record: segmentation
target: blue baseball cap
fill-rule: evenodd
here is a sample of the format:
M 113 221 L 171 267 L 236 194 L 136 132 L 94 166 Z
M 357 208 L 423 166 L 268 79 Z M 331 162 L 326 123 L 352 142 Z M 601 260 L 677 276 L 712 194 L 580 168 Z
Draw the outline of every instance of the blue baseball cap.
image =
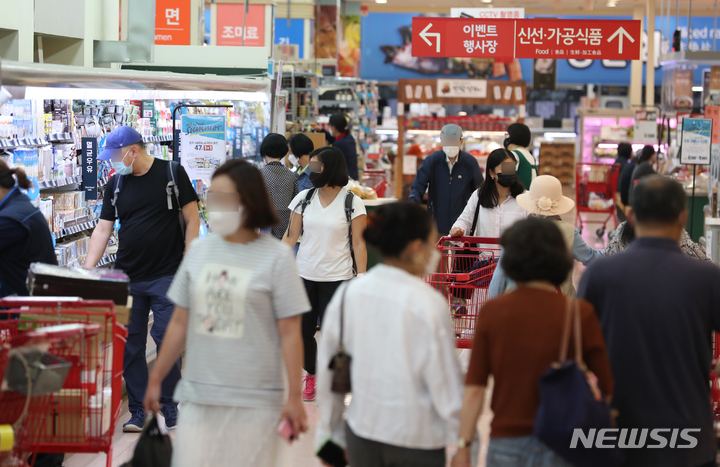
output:
M 107 161 L 111 159 L 112 155 L 117 153 L 122 148 L 135 144 L 142 143 L 143 141 L 142 135 L 130 126 L 120 126 L 111 132 L 105 139 L 105 148 L 97 159 Z

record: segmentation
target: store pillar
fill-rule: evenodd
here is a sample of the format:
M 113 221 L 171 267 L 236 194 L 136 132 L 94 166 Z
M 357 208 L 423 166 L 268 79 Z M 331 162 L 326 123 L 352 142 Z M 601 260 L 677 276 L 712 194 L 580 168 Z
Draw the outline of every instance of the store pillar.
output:
M 630 105 L 633 107 L 640 107 L 642 104 L 642 56 L 637 60 L 632 60 L 631 63 L 630 97 Z M 644 6 L 635 6 L 633 18 L 642 22 L 644 22 L 645 8 Z M 641 30 L 644 28 L 641 24 Z
M 648 39 L 647 46 L 647 56 L 646 77 L 645 81 L 646 85 L 646 92 L 645 103 L 646 107 L 651 107 L 655 105 L 654 99 L 655 95 L 655 68 L 656 64 L 655 47 L 655 0 L 646 0 L 647 34 Z

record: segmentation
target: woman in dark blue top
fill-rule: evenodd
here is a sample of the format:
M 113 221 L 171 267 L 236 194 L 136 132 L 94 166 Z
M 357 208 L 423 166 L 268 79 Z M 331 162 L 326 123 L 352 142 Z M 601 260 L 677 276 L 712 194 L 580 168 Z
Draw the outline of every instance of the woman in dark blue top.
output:
M 324 131 L 327 141 L 334 147 L 340 150 L 343 154 L 345 158 L 348 170 L 348 175 L 353 179 L 359 181 L 358 159 L 357 146 L 356 141 L 349 131 L 347 118 L 341 113 L 332 114 L 329 120 L 330 132 Z

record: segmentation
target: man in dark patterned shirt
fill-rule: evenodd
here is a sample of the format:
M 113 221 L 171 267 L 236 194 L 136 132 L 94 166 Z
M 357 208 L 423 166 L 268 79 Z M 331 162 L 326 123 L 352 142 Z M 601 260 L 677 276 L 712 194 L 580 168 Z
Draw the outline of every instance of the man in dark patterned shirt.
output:
M 280 223 L 271 230 L 273 236 L 281 240 L 287 229 L 290 217 L 290 211 L 288 207 L 298 192 L 298 184 L 296 176 L 288 169 L 284 167 L 280 161 L 288 152 L 288 143 L 285 137 L 276 133 L 270 133 L 263 141 L 260 148 L 260 152 L 267 164 L 261 171 L 272 202 L 280 218 Z

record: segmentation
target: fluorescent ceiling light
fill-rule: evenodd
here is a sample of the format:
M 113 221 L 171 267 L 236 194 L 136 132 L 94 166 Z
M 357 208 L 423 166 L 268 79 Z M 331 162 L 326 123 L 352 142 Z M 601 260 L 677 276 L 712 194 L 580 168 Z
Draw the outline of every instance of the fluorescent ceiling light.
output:
M 487 4 L 492 3 L 492 0 L 481 0 L 482 3 L 486 3 Z
M 573 132 L 566 132 L 568 133 L 560 132 L 547 132 L 543 134 L 545 138 L 573 138 L 577 137 L 577 134 Z
M 703 86 L 693 86 L 692 89 L 693 92 L 702 92 L 703 90 Z
M 458 116 L 467 116 L 467 112 L 463 111 L 459 111 L 461 112 L 458 112 Z
M 387 0 L 376 0 L 376 3 L 381 4 L 386 4 L 387 2 Z

